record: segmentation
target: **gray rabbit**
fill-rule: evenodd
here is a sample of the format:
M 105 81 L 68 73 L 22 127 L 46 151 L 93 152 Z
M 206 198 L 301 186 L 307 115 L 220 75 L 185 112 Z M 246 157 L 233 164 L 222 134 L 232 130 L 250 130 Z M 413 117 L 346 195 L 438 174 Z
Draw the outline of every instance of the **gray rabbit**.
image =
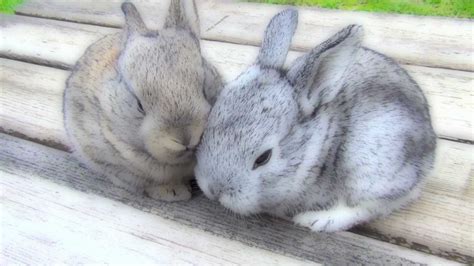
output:
M 392 60 L 376 52 L 361 46 L 362 27 L 355 25 L 348 26 L 292 63 L 288 70 L 283 67 L 297 23 L 297 11 L 288 9 L 275 16 L 267 27 L 261 49 L 256 62 L 236 79 L 225 86 L 211 111 L 197 154 L 196 178 L 205 195 L 237 213 L 247 215 L 263 212 L 292 220 L 315 231 L 329 232 L 348 229 L 353 226 L 390 213 L 418 197 L 424 179 L 433 165 L 436 141 L 426 100 L 420 89 L 407 73 Z
M 64 97 L 64 111 L 65 125 L 74 153 L 84 162 L 98 172 L 106 175 L 117 185 L 135 193 L 145 193 L 154 198 L 167 201 L 186 200 L 191 197 L 189 182 L 192 177 L 195 164 L 194 152 L 203 132 L 211 106 L 215 100 L 222 83 L 220 75 L 201 55 L 198 17 L 194 1 L 186 1 L 172 0 L 164 28 L 158 31 L 148 30 L 134 5 L 126 2 L 122 6 L 126 22 L 122 33 L 108 35 L 90 46 L 75 67 L 67 82 Z

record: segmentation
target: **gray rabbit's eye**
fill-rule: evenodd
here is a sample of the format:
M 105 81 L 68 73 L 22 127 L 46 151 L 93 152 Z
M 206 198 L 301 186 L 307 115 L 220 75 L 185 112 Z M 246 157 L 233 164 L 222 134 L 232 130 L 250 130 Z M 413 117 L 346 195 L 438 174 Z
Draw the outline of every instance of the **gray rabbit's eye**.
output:
M 138 110 L 140 113 L 145 114 L 145 112 L 141 103 L 139 99 L 137 99 L 138 109 Z
M 270 149 L 260 155 L 256 160 L 254 164 L 253 169 L 255 169 L 263 165 L 267 164 L 270 159 L 272 154 L 272 150 Z

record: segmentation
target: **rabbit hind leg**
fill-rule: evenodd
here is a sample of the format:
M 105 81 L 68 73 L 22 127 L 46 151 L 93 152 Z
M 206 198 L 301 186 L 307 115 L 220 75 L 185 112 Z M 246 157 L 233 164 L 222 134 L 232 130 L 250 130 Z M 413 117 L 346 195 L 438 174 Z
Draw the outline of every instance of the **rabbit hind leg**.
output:
M 327 210 L 315 211 L 309 211 L 301 213 L 292 218 L 296 224 L 309 228 L 313 231 L 318 232 L 332 232 L 346 230 L 359 223 L 370 219 L 370 213 L 366 207 L 360 206 L 350 207 L 342 204 L 338 204 Z
M 371 220 L 380 217 L 386 216 L 395 210 L 405 206 L 414 200 L 419 196 L 421 190 L 422 184 L 420 184 L 407 194 L 397 199 L 380 199 L 362 202 L 354 206 L 348 206 L 344 203 L 337 204 L 327 210 L 315 211 L 309 211 L 298 214 L 292 218 L 296 224 L 309 228 L 313 231 L 318 232 L 332 232 L 346 230 L 354 226 Z

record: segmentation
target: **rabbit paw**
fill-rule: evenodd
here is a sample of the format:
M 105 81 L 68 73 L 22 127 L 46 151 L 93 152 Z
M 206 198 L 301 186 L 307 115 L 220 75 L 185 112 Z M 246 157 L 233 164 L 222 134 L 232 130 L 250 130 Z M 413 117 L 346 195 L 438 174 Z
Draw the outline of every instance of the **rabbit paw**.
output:
M 312 211 L 301 213 L 293 217 L 293 221 L 297 224 L 309 228 L 313 231 L 318 232 L 333 232 L 337 231 L 346 230 L 359 223 L 366 218 L 361 215 L 362 211 L 357 208 L 351 208 L 343 206 L 339 206 L 328 210 L 322 211 Z
M 157 185 L 146 188 L 145 191 L 148 196 L 154 199 L 171 202 L 178 201 L 185 201 L 190 199 L 192 195 L 191 193 L 191 189 L 190 185 L 186 184 L 170 184 L 168 185 Z

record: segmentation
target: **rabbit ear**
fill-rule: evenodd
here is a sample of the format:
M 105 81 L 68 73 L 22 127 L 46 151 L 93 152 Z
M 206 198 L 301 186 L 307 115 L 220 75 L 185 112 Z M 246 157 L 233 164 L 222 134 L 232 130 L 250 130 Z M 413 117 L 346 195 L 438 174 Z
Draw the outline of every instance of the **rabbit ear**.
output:
M 127 36 L 131 34 L 139 33 L 143 33 L 147 31 L 147 28 L 134 4 L 133 4 L 129 2 L 124 2 L 121 6 L 121 8 L 125 16 L 125 27 L 124 27 Z
M 331 101 L 339 92 L 345 81 L 346 71 L 352 64 L 356 54 L 360 47 L 363 33 L 362 27 L 357 25 L 350 25 L 334 35 L 326 41 L 313 49 L 305 55 L 297 59 L 290 68 L 286 76 L 294 86 L 297 93 L 298 93 L 303 113 L 310 114 L 320 105 Z
M 203 58 L 204 80 L 204 88 L 203 92 L 206 99 L 210 105 L 214 105 L 221 90 L 223 86 L 224 85 L 221 77 L 217 69 L 205 59 Z
M 195 36 L 196 38 L 200 39 L 200 29 L 199 18 L 195 1 L 193 0 L 183 0 L 185 1 L 177 0 L 171 0 L 167 18 L 164 26 L 165 28 L 174 27 L 181 27 L 189 29 Z
M 291 43 L 294 34 L 298 23 L 298 12 L 294 9 L 286 9 L 273 17 L 265 31 L 263 42 L 257 59 L 257 64 L 265 67 L 278 68 L 282 67 L 286 59 Z

